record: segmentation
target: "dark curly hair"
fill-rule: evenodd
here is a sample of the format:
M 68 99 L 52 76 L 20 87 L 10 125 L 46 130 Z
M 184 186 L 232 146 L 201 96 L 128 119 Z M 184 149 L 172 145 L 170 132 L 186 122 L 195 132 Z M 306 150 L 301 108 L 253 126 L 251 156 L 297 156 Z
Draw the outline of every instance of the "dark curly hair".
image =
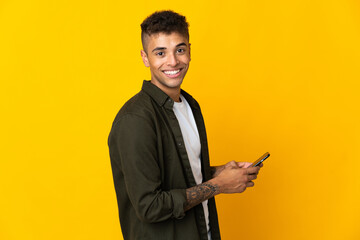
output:
M 141 37 L 142 43 L 144 50 L 145 43 L 145 39 L 146 35 L 151 36 L 152 34 L 163 33 L 169 34 L 173 32 L 177 32 L 184 36 L 189 40 L 188 22 L 186 21 L 186 17 L 179 14 L 175 12 L 170 10 L 164 11 L 158 11 L 149 16 L 142 22 L 141 27 L 142 32 L 141 33 Z

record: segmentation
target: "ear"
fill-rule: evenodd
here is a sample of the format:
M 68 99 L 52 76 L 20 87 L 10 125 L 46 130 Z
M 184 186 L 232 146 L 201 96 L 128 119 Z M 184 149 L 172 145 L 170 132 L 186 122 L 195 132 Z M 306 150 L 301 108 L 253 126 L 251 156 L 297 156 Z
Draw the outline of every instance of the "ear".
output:
M 146 67 L 147 67 L 151 66 L 149 65 L 149 61 L 146 53 L 144 50 L 141 50 L 141 55 L 143 62 Z
M 191 62 L 191 44 L 189 42 L 189 58 Z

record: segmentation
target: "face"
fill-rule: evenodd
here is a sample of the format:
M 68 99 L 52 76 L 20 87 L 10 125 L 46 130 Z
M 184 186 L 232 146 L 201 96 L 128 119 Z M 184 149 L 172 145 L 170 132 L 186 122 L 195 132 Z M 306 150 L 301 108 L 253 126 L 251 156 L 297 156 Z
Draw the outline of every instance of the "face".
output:
M 188 70 L 190 59 L 190 45 L 187 38 L 178 33 L 174 32 L 170 34 L 161 33 L 147 36 L 146 41 L 146 46 L 144 46 L 146 52 L 142 50 L 141 53 L 143 61 L 146 67 L 150 67 L 151 75 L 151 82 L 167 93 L 180 90 L 180 86 Z

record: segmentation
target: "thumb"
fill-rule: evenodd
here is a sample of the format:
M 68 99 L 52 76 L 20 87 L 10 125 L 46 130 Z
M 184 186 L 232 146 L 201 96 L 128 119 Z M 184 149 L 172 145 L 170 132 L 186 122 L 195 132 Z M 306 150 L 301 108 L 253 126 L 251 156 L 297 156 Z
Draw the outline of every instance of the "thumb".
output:
M 245 168 L 249 167 L 252 163 L 246 162 L 237 162 L 237 166 L 241 168 Z

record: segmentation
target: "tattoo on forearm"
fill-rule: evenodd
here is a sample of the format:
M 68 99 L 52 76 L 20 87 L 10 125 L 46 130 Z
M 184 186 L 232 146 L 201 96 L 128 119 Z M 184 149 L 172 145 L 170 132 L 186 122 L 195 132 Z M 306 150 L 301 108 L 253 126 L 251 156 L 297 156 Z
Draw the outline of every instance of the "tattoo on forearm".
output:
M 186 190 L 187 202 L 185 206 L 184 207 L 185 211 L 186 211 L 206 200 L 214 196 L 220 192 L 219 187 L 215 184 L 207 183 L 203 183 L 201 184 L 193 187 Z

